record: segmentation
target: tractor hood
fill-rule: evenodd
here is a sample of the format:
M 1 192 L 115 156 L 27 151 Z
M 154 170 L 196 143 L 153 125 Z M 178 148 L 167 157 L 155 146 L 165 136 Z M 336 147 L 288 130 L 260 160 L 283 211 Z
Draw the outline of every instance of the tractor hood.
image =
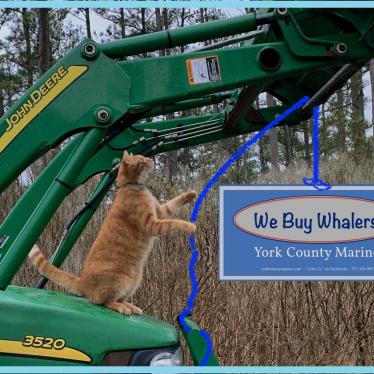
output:
M 45 290 L 10 286 L 4 291 L 0 291 L 0 365 L 30 365 L 44 363 L 61 365 L 70 364 L 100 364 L 107 353 L 117 351 L 130 351 L 161 348 L 179 345 L 179 337 L 175 328 L 166 323 L 146 315 L 137 315 L 125 316 L 101 306 L 94 305 L 85 299 L 57 292 Z

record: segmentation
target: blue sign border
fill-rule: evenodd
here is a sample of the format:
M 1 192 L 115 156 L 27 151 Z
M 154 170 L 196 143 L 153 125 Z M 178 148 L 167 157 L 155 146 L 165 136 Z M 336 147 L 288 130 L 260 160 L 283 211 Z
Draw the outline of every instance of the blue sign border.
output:
M 239 276 L 228 276 L 224 274 L 224 235 L 223 231 L 224 221 L 224 191 L 231 190 L 248 190 L 248 191 L 261 189 L 270 191 L 279 190 L 288 191 L 292 189 L 299 191 L 311 191 L 311 187 L 298 184 L 273 184 L 271 185 L 261 184 L 255 185 L 220 185 L 219 188 L 218 204 L 219 208 L 219 253 L 218 259 L 219 265 L 219 280 L 223 282 L 241 282 L 286 281 L 311 281 L 315 282 L 322 281 L 338 281 L 351 282 L 374 281 L 374 276 L 249 276 L 245 275 Z M 360 190 L 374 190 L 374 185 L 354 185 L 343 185 L 335 186 L 329 191 Z

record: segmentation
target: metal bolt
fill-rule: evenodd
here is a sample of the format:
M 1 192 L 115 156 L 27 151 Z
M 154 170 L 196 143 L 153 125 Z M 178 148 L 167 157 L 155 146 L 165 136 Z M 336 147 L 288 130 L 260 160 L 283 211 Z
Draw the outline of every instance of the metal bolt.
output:
M 83 52 L 86 57 L 88 58 L 92 58 L 96 56 L 97 52 L 97 48 L 95 44 L 90 42 L 86 44 L 85 44 L 83 48 Z
M 99 122 L 104 123 L 108 121 L 110 117 L 110 114 L 108 110 L 106 109 L 99 109 L 96 114 L 96 118 Z
M 286 8 L 277 8 L 276 10 L 278 14 L 278 15 L 282 16 L 286 16 L 288 13 L 288 9 Z
M 120 159 L 115 159 L 112 163 L 112 168 L 111 172 L 115 172 L 118 171 L 119 167 L 120 167 L 121 161 Z
M 342 55 L 346 54 L 348 49 L 346 44 L 344 43 L 340 43 L 335 46 L 335 48 L 336 52 L 341 55 Z

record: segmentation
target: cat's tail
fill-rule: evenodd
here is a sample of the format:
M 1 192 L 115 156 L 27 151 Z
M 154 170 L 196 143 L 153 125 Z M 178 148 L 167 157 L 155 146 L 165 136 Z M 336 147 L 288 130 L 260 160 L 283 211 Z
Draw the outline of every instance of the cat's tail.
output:
M 54 283 L 64 288 L 69 292 L 79 295 L 81 294 L 78 287 L 79 278 L 64 271 L 50 264 L 43 254 L 38 246 L 34 244 L 34 246 L 29 253 L 28 256 L 31 262 L 36 268 L 40 274 Z

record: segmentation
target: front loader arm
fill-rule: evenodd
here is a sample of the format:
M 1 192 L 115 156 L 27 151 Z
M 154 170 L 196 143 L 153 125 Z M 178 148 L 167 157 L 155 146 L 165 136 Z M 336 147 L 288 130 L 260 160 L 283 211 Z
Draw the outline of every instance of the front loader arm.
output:
M 103 54 L 93 63 L 81 56 L 81 49 L 89 42 L 85 40 L 43 75 L 4 116 L 0 121 L 0 165 L 7 165 L 2 171 L 0 182 L 0 192 L 4 189 L 15 177 L 31 163 L 47 151 L 57 145 L 64 139 L 73 134 L 106 125 L 97 121 L 95 115 L 104 102 L 110 111 L 111 121 L 115 121 L 127 111 L 130 82 L 125 72 L 121 69 L 110 59 Z M 108 84 L 102 84 L 103 75 Z
M 7 165 L 0 178 L 0 192 L 33 161 L 71 135 L 98 126 L 115 127 L 120 118 L 126 118 L 128 122 L 134 121 L 129 110 L 131 103 L 130 95 L 134 86 L 127 74 L 116 59 L 124 56 L 167 47 L 171 41 L 177 45 L 253 30 L 261 22 L 256 19 L 260 18 L 266 22 L 269 17 L 258 17 L 254 15 L 247 15 L 224 21 L 219 21 L 209 24 L 132 38 L 118 42 L 108 43 L 101 46 L 88 39 L 84 40 L 43 75 L 4 116 L 0 121 L 0 164 Z M 98 119 L 99 109 L 104 109 L 110 115 L 104 120 Z M 165 100 L 165 104 L 175 102 L 175 100 Z M 159 106 L 156 102 L 148 108 Z M 138 65 L 144 62 L 137 60 Z
M 71 135 L 97 127 L 106 127 L 109 133 L 119 133 L 130 124 L 155 113 L 165 106 L 173 107 L 182 102 L 200 100 L 208 95 L 253 86 L 260 92 L 267 89 L 271 92 L 273 84 L 282 86 L 281 82 L 298 81 L 308 74 L 312 74 L 315 79 L 320 71 L 322 84 L 344 64 L 365 62 L 373 55 L 372 44 L 372 33 L 373 15 L 371 11 L 360 12 L 361 24 L 357 22 L 358 14 L 327 11 L 322 14 L 309 10 L 292 10 L 285 14 L 273 10 L 260 15 L 248 15 L 201 25 L 131 38 L 99 45 L 88 39 L 84 40 L 38 80 L 6 114 L 0 121 L 0 164 L 6 165 L 0 179 L 0 192 L 33 161 Z M 266 37 L 258 37 L 252 43 L 244 42 L 239 47 L 138 60 L 121 61 L 116 59 L 124 56 L 254 30 L 261 24 L 270 24 L 270 31 Z M 194 81 L 194 73 L 205 60 L 216 67 L 215 75 L 202 81 Z M 301 89 L 292 83 L 295 89 L 287 95 L 279 96 L 287 105 L 303 92 L 312 94 L 322 85 L 318 83 Z M 316 33 L 322 23 L 324 35 L 317 38 L 305 37 L 306 31 Z M 109 116 L 104 120 L 99 120 L 99 111 L 104 108 Z M 256 98 L 257 94 L 246 104 L 249 109 Z M 334 18 L 345 20 L 341 25 Z M 344 53 L 337 46 L 346 46 Z M 304 22 L 308 26 L 307 30 L 301 28 Z M 333 16 L 335 21 L 325 22 Z

